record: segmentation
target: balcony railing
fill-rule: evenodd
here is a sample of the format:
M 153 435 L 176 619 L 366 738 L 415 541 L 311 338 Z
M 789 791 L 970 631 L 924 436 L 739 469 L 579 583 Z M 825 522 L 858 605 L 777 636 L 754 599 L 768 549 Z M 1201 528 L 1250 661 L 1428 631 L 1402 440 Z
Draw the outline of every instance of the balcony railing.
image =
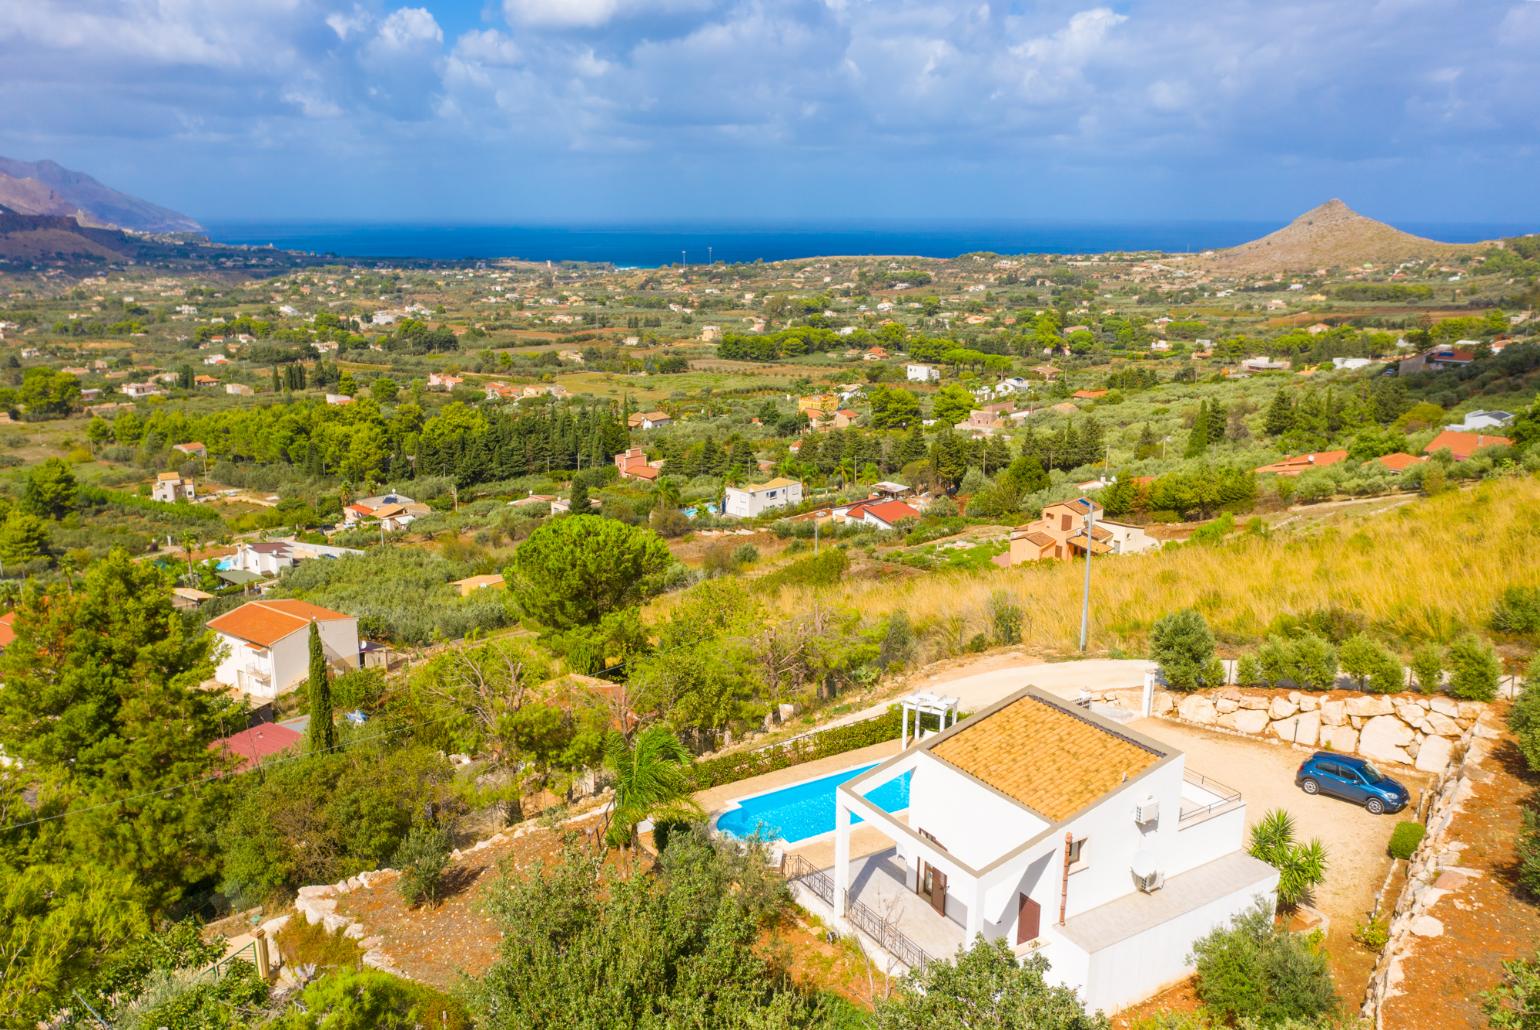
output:
M 850 923 L 862 931 L 910 969 L 916 971 L 931 961 L 932 957 L 895 925 L 894 921 L 887 919 L 870 907 L 847 896 L 845 916 Z M 799 883 L 833 908 L 834 883 L 828 872 L 817 868 L 799 854 L 783 855 L 782 872 L 789 883 Z
M 1184 780 L 1214 797 L 1214 801 L 1201 807 L 1189 809 L 1184 805 L 1179 818 L 1178 829 L 1194 824 L 1239 807 L 1243 804 L 1242 794 L 1237 790 L 1195 772 L 1184 770 Z

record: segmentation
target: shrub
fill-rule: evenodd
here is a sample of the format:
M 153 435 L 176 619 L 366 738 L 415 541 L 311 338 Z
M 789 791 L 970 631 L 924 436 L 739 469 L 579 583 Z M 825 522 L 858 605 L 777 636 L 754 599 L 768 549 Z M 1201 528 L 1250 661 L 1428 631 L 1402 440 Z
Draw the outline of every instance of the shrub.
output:
M 1247 686 L 1255 686 L 1263 683 L 1263 671 L 1257 656 L 1251 653 L 1241 655 L 1237 661 L 1235 680 L 1238 685 Z
M 1530 960 L 1519 959 L 1503 962 L 1504 977 L 1501 985 L 1481 995 L 1483 1010 L 1493 1030 L 1529 1030 L 1535 1026 L 1540 1009 L 1540 952 Z
M 1409 860 L 1424 837 L 1425 827 L 1420 823 L 1413 821 L 1401 821 L 1395 826 L 1388 845 L 1388 852 L 1393 859 Z
M 432 824 L 418 823 L 411 828 L 395 853 L 393 863 L 400 871 L 398 890 L 404 900 L 413 907 L 425 902 L 437 902 L 442 895 L 444 884 L 444 875 L 450 863 L 451 838 L 447 829 Z
M 756 751 L 738 752 L 696 762 L 688 769 L 690 791 L 698 791 L 763 773 L 777 770 L 898 738 L 901 732 L 902 709 L 895 705 L 882 715 L 798 738 L 784 745 L 775 745 Z
M 1236 918 L 1228 927 L 1220 927 L 1193 945 L 1197 995 L 1212 1012 L 1227 1022 L 1251 1020 L 1265 1026 L 1332 1013 L 1339 1005 L 1327 958 L 1316 936 L 1304 937 L 1277 926 L 1267 905 L 1261 904 Z
M 1339 661 L 1343 670 L 1356 681 L 1360 690 L 1369 690 L 1375 693 L 1391 693 L 1400 690 L 1402 673 L 1400 662 L 1383 647 L 1362 633 L 1353 636 L 1342 645 L 1339 652 Z
M 1306 634 L 1292 641 L 1292 673 L 1291 678 L 1299 688 L 1313 690 L 1330 690 L 1335 684 L 1337 673 L 1337 657 L 1335 649 L 1327 640 L 1313 634 Z
M 342 928 L 329 932 L 322 923 L 312 923 L 300 916 L 288 920 L 275 934 L 274 941 L 286 964 L 291 967 L 310 966 L 320 969 L 339 968 L 356 968 L 361 966 L 363 953 L 357 942 L 346 935 Z
M 1358 925 L 1353 934 L 1355 940 L 1369 950 L 1377 952 L 1383 949 L 1388 940 L 1388 922 L 1384 918 L 1363 919 Z
M 1522 828 L 1516 844 L 1518 859 L 1518 881 L 1521 887 L 1533 897 L 1540 898 L 1540 812 L 1526 807 L 1522 812 Z
M 1515 735 L 1518 747 L 1531 771 L 1540 773 L 1540 655 L 1532 661 L 1526 679 L 1525 689 L 1520 693 L 1510 710 L 1508 717 L 1509 725 Z
M 1500 632 L 1521 634 L 1540 632 L 1540 588 L 1514 586 L 1506 589 L 1495 606 L 1491 619 L 1492 628 Z
M 1447 661 L 1450 671 L 1449 693 L 1455 697 L 1467 700 L 1490 701 L 1496 697 L 1500 668 L 1497 657 L 1491 646 L 1468 633 L 1449 647 L 1447 654 Z
M 1009 591 L 999 590 L 991 595 L 988 602 L 989 620 L 995 644 L 1003 646 L 1017 644 L 1021 641 L 1024 612 L 1021 606 L 1016 603 Z
M 1223 684 L 1223 666 L 1214 653 L 1214 638 L 1203 616 L 1194 609 L 1187 609 L 1164 616 L 1156 622 L 1151 633 L 1151 657 L 1158 663 L 1167 684 L 1177 690 L 1187 691 Z
M 1417 687 L 1424 694 L 1436 693 L 1441 687 L 1444 668 L 1444 656 L 1442 651 L 1437 645 L 1429 643 L 1421 646 L 1414 652 L 1411 662 L 1412 673 Z
M 418 1027 L 433 1027 L 439 1030 L 469 1030 L 470 1020 L 459 1002 L 431 988 L 372 969 L 344 969 L 327 974 L 310 983 L 298 997 L 299 1004 L 289 1009 L 270 1026 L 275 1030 L 393 1030 L 413 1030 Z

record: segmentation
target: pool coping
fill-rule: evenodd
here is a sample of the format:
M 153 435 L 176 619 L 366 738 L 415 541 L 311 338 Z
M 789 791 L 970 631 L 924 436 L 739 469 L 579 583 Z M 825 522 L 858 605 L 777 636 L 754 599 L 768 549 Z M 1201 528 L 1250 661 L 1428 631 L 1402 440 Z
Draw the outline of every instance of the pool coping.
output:
M 861 763 L 833 771 L 811 776 L 775 787 L 729 800 L 723 809 L 711 818 L 708 828 L 711 833 L 738 841 L 759 839 L 769 847 L 797 848 L 826 839 L 836 832 L 835 828 L 791 842 L 779 836 L 770 838 L 742 837 L 719 828 L 719 820 L 731 812 L 741 809 L 743 802 L 791 790 L 820 780 L 829 779 L 847 773 L 853 773 L 840 782 L 847 782 L 864 771 L 869 772 L 883 763 L 879 761 L 872 763 Z M 907 806 L 888 813 L 895 814 L 909 810 Z M 890 781 L 886 781 L 871 788 L 873 792 Z M 838 789 L 838 782 L 833 788 Z

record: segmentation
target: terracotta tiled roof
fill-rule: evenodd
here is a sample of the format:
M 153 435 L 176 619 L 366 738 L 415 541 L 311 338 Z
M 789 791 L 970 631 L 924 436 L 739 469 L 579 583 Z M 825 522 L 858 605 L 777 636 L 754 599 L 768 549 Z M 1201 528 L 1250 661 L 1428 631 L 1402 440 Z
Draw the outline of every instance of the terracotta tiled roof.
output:
M 14 623 L 15 611 L 9 611 L 0 616 L 0 652 L 13 643 L 15 639 Z
M 1033 693 L 968 722 L 930 748 L 931 754 L 1054 822 L 1061 822 L 1167 757 L 1084 716 L 1070 704 Z
M 1402 471 L 1413 465 L 1426 461 L 1426 458 L 1412 455 L 1402 452 L 1396 452 L 1379 457 L 1375 460 L 1384 467 L 1392 471 Z
M 1327 467 L 1344 461 L 1348 456 L 1348 451 L 1340 449 L 1287 457 L 1275 463 L 1258 467 L 1255 472 L 1262 474 L 1297 475 L 1309 469 Z
M 254 727 L 210 743 L 209 749 L 224 748 L 242 760 L 236 771 L 245 771 L 258 765 L 266 758 L 295 746 L 302 740 L 302 734 L 290 728 L 273 722 Z
M 864 512 L 869 514 L 888 525 L 893 525 L 904 519 L 915 519 L 920 517 L 920 513 L 903 501 L 891 500 L 878 503 L 867 503 L 862 505 Z
M 332 621 L 353 618 L 348 615 L 320 607 L 298 599 L 278 599 L 251 602 L 209 621 L 208 627 L 220 633 L 263 646 L 269 647 L 293 633 L 306 629 L 311 621 Z
M 1512 444 L 1512 439 L 1502 436 L 1483 433 L 1443 430 L 1424 449 L 1425 454 L 1434 454 L 1441 450 L 1449 450 L 1457 460 L 1463 460 L 1473 455 L 1478 449 L 1494 446 L 1507 446 Z

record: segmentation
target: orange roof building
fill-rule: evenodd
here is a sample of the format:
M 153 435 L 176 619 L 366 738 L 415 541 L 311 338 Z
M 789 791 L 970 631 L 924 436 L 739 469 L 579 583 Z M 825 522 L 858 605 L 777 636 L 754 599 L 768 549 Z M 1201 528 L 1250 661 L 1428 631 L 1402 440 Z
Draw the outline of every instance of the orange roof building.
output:
M 1394 472 L 1401 472 L 1412 466 L 1427 461 L 1425 457 L 1412 455 L 1404 452 L 1394 452 L 1375 459 L 1382 467 Z
M 1283 476 L 1297 476 L 1310 469 L 1328 467 L 1346 460 L 1348 453 L 1346 449 L 1304 454 L 1285 458 L 1275 463 L 1258 467 L 1254 470 L 1259 474 L 1273 474 Z
M 1443 450 L 1449 451 L 1455 460 L 1466 460 L 1483 448 L 1498 446 L 1511 446 L 1513 441 L 1508 437 L 1481 433 L 1443 430 L 1424 449 L 1425 454 L 1431 455 Z
M 264 599 L 248 603 L 208 621 L 207 626 L 216 633 L 218 659 L 215 680 L 256 698 L 271 699 L 292 689 L 309 676 L 309 629 L 316 625 L 329 666 L 339 670 L 357 669 L 361 663 L 357 618 L 296 599 Z

